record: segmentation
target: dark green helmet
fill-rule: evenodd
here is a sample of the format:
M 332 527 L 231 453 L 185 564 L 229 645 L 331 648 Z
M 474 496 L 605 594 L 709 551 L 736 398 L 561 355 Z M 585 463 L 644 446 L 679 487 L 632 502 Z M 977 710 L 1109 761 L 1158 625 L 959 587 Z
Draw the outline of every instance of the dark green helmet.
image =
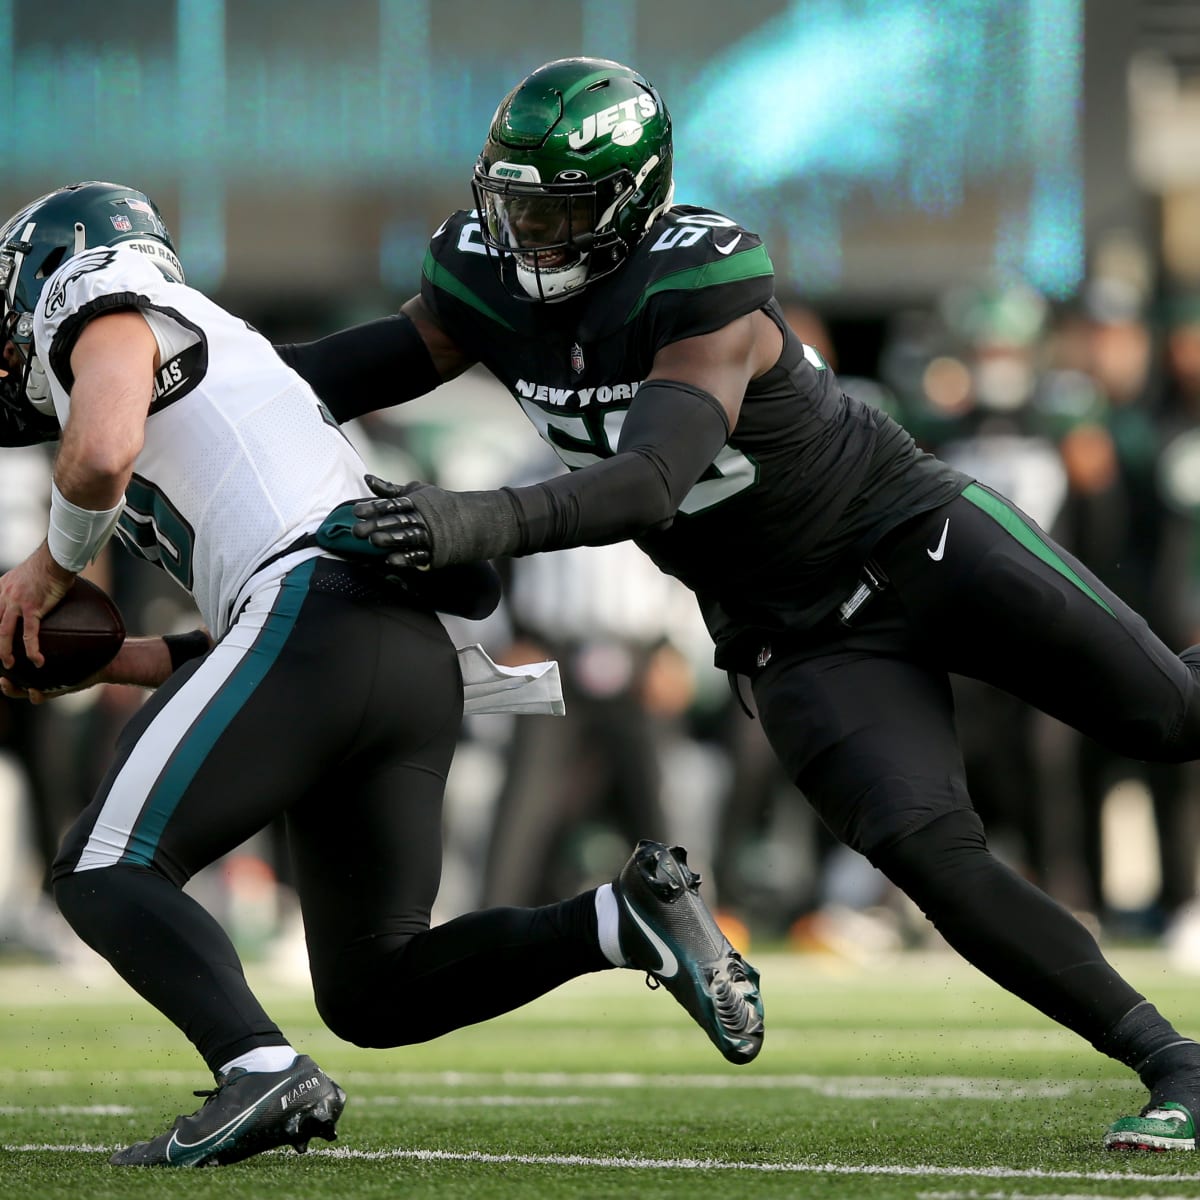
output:
M 44 195 L 18 211 L 0 227 L 0 350 L 7 375 L 0 377 L 0 403 L 6 410 L 3 436 L 11 445 L 19 427 L 27 430 L 29 441 L 58 435 L 48 388 L 33 345 L 34 310 L 46 282 L 64 261 L 88 249 L 125 244 L 147 256 L 166 277 L 183 283 L 184 275 L 169 232 L 156 206 L 144 193 L 119 184 L 91 181 L 74 184 Z
M 473 185 L 487 249 L 496 255 L 502 279 L 515 278 L 514 294 L 539 300 L 557 300 L 620 267 L 655 219 L 669 206 L 673 190 L 671 119 L 657 91 L 641 74 L 617 63 L 592 57 L 555 60 L 536 69 L 505 97 L 493 117 L 489 135 L 476 164 Z

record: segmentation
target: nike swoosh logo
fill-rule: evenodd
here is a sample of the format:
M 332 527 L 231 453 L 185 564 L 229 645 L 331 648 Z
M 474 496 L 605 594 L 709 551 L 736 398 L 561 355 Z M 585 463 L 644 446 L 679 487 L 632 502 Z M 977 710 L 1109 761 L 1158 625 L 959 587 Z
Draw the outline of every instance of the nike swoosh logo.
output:
M 169 1163 L 185 1158 L 190 1160 L 198 1158 L 219 1148 L 221 1143 L 232 1137 L 240 1127 L 257 1115 L 272 1097 L 286 1088 L 291 1080 L 290 1076 L 261 1097 L 247 1109 L 235 1117 L 224 1126 L 195 1143 L 185 1143 L 178 1139 L 178 1131 L 173 1131 L 166 1149 L 166 1157 Z M 173 1155 L 172 1150 L 178 1151 L 178 1155 Z
M 724 245 L 719 244 L 714 241 L 714 247 L 719 254 L 726 255 L 730 254 L 739 243 L 741 239 L 742 235 L 738 234 L 730 241 Z
M 943 527 L 940 538 L 936 549 L 927 549 L 927 553 L 931 560 L 936 562 L 941 561 L 944 556 L 949 524 L 949 518 L 947 518 Z
M 623 895 L 622 900 L 627 911 L 645 935 L 661 959 L 661 968 L 652 973 L 665 978 L 673 978 L 678 972 L 678 962 L 672 951 L 655 932 L 647 924 Z

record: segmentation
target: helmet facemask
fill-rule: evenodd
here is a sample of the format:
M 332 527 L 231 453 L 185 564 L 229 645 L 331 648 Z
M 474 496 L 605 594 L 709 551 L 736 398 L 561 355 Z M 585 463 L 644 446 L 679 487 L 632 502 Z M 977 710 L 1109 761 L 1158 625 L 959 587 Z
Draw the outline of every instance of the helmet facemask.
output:
M 603 242 L 597 228 L 598 188 L 580 172 L 563 172 L 569 177 L 544 186 L 536 182 L 515 182 L 511 176 L 519 170 L 526 180 L 536 169 L 502 163 L 494 164 L 491 174 L 477 173 L 473 188 L 482 219 L 483 239 L 488 251 L 501 256 L 501 271 L 510 263 L 523 292 L 532 300 L 558 300 L 581 287 L 587 278 L 593 253 L 613 243 L 616 234 L 610 228 Z
M 23 259 L 31 248 L 26 242 L 9 240 L 0 245 L 0 372 L 0 404 L 9 410 L 18 423 L 41 435 L 39 441 L 57 437 L 59 429 L 45 373 L 33 350 L 33 312 L 23 310 L 14 301 Z

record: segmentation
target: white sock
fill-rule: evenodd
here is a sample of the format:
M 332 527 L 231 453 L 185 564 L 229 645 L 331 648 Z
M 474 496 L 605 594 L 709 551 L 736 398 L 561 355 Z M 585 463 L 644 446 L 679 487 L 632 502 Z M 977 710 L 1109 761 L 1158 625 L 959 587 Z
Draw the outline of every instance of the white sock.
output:
M 611 884 L 604 884 L 597 888 L 595 896 L 599 946 L 606 958 L 615 966 L 621 967 L 627 965 L 627 961 L 621 950 L 618 933 L 619 921 L 619 911 Z
M 275 1045 L 256 1048 L 228 1062 L 221 1067 L 219 1074 L 223 1076 L 235 1068 L 241 1068 L 248 1072 L 259 1072 L 272 1073 L 285 1070 L 292 1065 L 298 1054 L 290 1045 L 281 1045 Z

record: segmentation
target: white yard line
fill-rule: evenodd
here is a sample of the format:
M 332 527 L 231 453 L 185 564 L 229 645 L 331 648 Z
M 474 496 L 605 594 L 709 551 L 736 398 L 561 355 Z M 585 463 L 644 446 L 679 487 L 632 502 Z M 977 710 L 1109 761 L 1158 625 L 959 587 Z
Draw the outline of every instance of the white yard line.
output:
M 1069 1081 L 1040 1079 L 975 1078 L 959 1076 L 879 1076 L 790 1074 L 786 1075 L 646 1074 L 627 1072 L 395 1072 L 350 1070 L 340 1082 L 352 1087 L 500 1087 L 513 1088 L 627 1090 L 693 1088 L 697 1089 L 766 1091 L 787 1090 L 809 1091 L 826 1097 L 856 1100 L 915 1100 L 938 1099 L 977 1100 L 1061 1099 L 1093 1091 L 1097 1082 L 1089 1080 Z M 202 1078 L 202 1071 L 156 1070 L 88 1071 L 69 1069 L 60 1071 L 0 1069 L 0 1084 L 52 1084 L 100 1079 L 141 1084 L 186 1085 Z
M 1162 1175 L 1115 1171 L 1080 1172 L 984 1167 L 917 1165 L 825 1164 L 786 1162 L 772 1163 L 716 1159 L 668 1158 L 660 1159 L 612 1156 L 496 1154 L 398 1148 L 376 1151 L 335 1148 L 309 1151 L 310 1156 L 369 1161 L 403 1160 L 427 1162 L 450 1162 L 491 1165 L 569 1166 L 624 1170 L 731 1171 L 776 1174 L 882 1177 L 1013 1179 L 1170 1184 L 1200 1182 L 1200 1173 Z M 118 1146 L 34 1144 L 0 1146 L 7 1152 L 111 1153 Z M 998 1200 L 1016 1200 L 1016 1196 L 1006 1193 L 989 1193 Z M 1173 1200 L 1160 1194 L 1144 1200 Z M 962 1193 L 964 1199 L 977 1200 L 973 1193 Z M 1049 1200 L 1043 1193 L 1028 1200 Z M 1135 1200 L 1124 1195 L 1118 1200 Z

